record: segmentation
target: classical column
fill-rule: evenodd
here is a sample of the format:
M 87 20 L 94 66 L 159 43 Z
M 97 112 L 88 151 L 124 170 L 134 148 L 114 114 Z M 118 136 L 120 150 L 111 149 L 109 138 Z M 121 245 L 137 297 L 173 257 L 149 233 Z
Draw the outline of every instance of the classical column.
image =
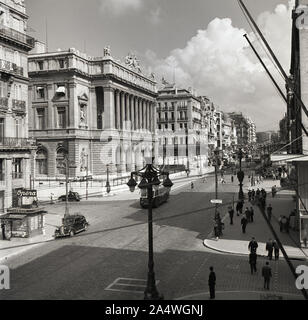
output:
M 104 119 L 104 128 L 107 129 L 114 129 L 115 127 L 115 123 L 114 119 L 115 119 L 114 115 L 115 111 L 114 100 L 114 89 L 111 87 L 107 87 L 105 88 L 104 89 L 104 114 L 105 112 Z
M 121 127 L 121 108 L 120 95 L 120 91 L 117 90 L 116 93 L 116 109 L 117 119 L 116 128 L 119 130 Z
M 143 100 L 141 101 L 142 109 L 142 130 L 146 129 L 145 128 L 145 101 Z
M 126 97 L 125 102 L 126 100 L 125 107 L 125 119 L 126 123 L 128 120 L 129 122 L 129 94 L 126 94 Z M 126 129 L 129 129 L 128 124 L 127 126 L 127 122 L 126 124 Z
M 135 129 L 135 96 L 132 96 L 131 99 L 131 115 L 132 127 L 132 131 L 136 130 Z
M 137 98 L 137 130 L 140 130 L 140 116 L 141 112 L 140 107 L 140 98 Z
M 124 128 L 125 114 L 125 94 L 123 91 L 121 94 L 121 129 L 126 129 Z
M 150 123 L 151 121 L 150 111 L 151 109 L 151 104 L 149 100 L 147 103 L 147 130 L 150 131 L 151 131 Z

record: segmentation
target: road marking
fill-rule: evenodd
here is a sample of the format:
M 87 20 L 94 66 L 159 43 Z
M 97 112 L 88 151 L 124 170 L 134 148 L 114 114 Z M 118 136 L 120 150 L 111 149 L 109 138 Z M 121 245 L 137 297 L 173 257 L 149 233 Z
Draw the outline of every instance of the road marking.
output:
M 142 279 L 126 278 L 118 278 L 113 282 L 110 285 L 104 289 L 107 291 L 126 292 L 140 293 L 144 293 L 145 290 L 147 285 L 147 280 Z M 156 280 L 156 285 L 158 285 L 160 280 Z

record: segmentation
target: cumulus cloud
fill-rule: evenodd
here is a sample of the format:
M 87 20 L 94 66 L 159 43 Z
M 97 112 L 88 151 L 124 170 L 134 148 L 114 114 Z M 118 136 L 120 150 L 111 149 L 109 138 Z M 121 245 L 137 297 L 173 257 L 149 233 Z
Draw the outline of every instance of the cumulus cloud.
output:
M 200 94 L 209 96 L 222 110 L 227 111 L 239 110 L 253 118 L 258 126 L 258 130 L 273 129 L 273 122 L 278 129 L 278 123 L 286 110 L 286 106 L 277 93 L 271 82 L 243 36 L 248 31 L 234 27 L 230 18 L 221 19 L 217 18 L 210 22 L 205 30 L 199 30 L 195 36 L 189 40 L 185 47 L 173 50 L 167 58 L 159 59 L 154 52 L 148 51 L 146 55 L 148 62 L 159 78 L 163 76 L 172 82 L 175 72 L 177 84 L 184 87 L 194 87 Z M 289 6 L 281 5 L 277 6 L 274 12 L 266 12 L 257 17 L 258 24 L 287 72 L 290 66 L 291 20 L 291 13 L 294 1 L 290 1 Z M 269 68 L 280 82 L 283 90 L 284 86 L 282 79 L 277 75 L 276 70 L 256 40 L 254 34 L 250 33 L 250 37 L 260 52 Z
M 141 9 L 142 5 L 142 0 L 101 0 L 101 10 L 104 12 L 110 12 L 116 15 L 120 15 L 125 13 L 129 10 L 137 11 L 137 10 Z

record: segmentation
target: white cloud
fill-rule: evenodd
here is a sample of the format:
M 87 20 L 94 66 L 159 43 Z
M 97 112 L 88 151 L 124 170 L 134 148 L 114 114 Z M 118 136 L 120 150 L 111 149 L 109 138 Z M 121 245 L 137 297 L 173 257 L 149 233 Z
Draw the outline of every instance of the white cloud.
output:
M 150 11 L 149 20 L 152 24 L 157 25 L 161 22 L 161 7 L 157 7 L 156 9 Z
M 110 12 L 116 15 L 120 15 L 125 13 L 129 10 L 131 10 L 138 11 L 142 6 L 142 0 L 101 0 L 101 10 L 104 12 Z
M 274 124 L 278 129 L 278 123 L 286 110 L 286 105 L 277 93 L 271 82 L 243 36 L 247 31 L 232 26 L 232 21 L 228 18 L 223 19 L 215 18 L 208 26 L 206 30 L 199 30 L 195 36 L 189 40 L 185 47 L 173 50 L 166 59 L 158 59 L 155 53 L 148 51 L 146 55 L 149 63 L 159 78 L 163 76 L 172 81 L 175 68 L 176 72 L 176 81 L 178 85 L 188 87 L 192 86 L 197 89 L 198 93 L 208 95 L 219 106 L 226 111 L 238 110 L 252 117 L 257 124 L 259 130 L 272 129 Z M 278 5 L 273 13 L 267 12 L 259 15 L 257 22 L 288 74 L 290 64 L 291 22 L 291 12 L 294 5 L 290 2 L 289 7 Z M 275 69 L 258 43 L 254 41 L 254 43 L 272 71 L 279 80 Z M 250 39 L 254 40 L 254 35 L 250 33 Z M 284 85 L 280 77 L 281 86 L 284 90 Z

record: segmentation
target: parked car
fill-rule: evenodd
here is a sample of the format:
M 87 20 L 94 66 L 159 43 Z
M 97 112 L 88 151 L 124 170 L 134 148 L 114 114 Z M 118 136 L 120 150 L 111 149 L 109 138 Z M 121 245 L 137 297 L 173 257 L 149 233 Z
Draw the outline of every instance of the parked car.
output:
M 75 201 L 79 202 L 81 199 L 80 195 L 76 192 L 74 192 L 70 191 L 68 194 L 68 201 Z M 60 201 L 66 201 L 66 195 L 62 195 L 57 199 Z
M 62 225 L 55 230 L 55 238 L 57 238 L 69 236 L 73 236 L 78 233 L 79 233 L 88 229 L 89 224 L 84 216 L 79 214 L 74 214 L 76 215 L 70 215 L 62 219 Z

